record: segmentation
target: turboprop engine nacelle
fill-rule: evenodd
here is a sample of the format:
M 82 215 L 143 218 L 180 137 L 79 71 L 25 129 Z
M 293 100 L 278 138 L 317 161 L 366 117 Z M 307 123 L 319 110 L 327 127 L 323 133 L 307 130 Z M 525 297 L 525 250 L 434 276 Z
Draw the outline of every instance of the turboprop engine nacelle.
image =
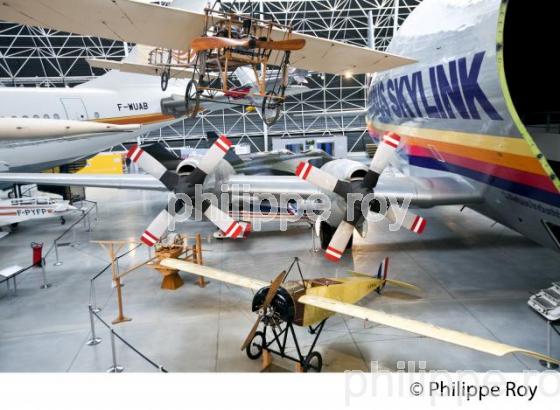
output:
M 204 183 L 204 191 L 211 190 L 215 191 L 220 189 L 219 185 L 231 175 L 235 173 L 233 168 L 226 160 L 221 160 L 212 173 L 208 175 Z M 199 158 L 195 157 L 189 157 L 179 163 L 176 169 L 177 174 L 184 176 L 189 175 L 194 169 L 198 167 L 199 162 Z

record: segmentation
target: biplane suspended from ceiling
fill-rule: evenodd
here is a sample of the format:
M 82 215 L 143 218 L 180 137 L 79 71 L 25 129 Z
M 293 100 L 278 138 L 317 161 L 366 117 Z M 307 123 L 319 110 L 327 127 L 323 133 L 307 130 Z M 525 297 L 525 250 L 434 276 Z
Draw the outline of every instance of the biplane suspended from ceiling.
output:
M 0 4 L 0 19 L 14 22 L 138 44 L 144 49 L 137 61 L 116 62 L 108 60 L 96 59 L 90 62 L 93 66 L 118 69 L 145 74 L 156 73 L 162 77 L 162 87 L 166 88 L 170 76 L 190 79 L 185 91 L 185 114 L 194 116 L 199 112 L 201 100 L 211 99 L 217 95 L 237 98 L 240 91 L 232 87 L 232 74 L 240 65 L 252 67 L 258 80 L 255 88 L 242 91 L 249 101 L 260 102 L 261 115 L 265 123 L 272 124 L 278 120 L 286 96 L 284 92 L 289 76 L 289 68 L 340 75 L 373 73 L 413 63 L 414 60 L 333 40 L 319 38 L 293 31 L 291 27 L 266 20 L 262 15 L 238 15 L 221 10 L 215 5 L 202 11 L 195 11 L 163 6 L 132 0 L 51 0 L 45 3 L 32 0 L 6 0 Z M 147 53 L 145 45 L 153 47 Z

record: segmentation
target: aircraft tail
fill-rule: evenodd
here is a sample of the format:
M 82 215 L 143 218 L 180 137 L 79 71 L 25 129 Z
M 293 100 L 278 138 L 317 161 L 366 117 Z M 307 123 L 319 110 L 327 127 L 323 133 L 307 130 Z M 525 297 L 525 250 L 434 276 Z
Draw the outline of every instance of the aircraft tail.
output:
M 388 275 L 389 267 L 389 257 L 385 257 L 380 264 L 378 268 L 377 274 L 375 278 L 382 282 L 376 290 L 376 292 L 380 294 L 384 287 L 388 284 L 412 290 L 419 291 L 420 289 L 414 285 L 410 284 L 406 282 L 392 279 L 387 279 Z M 359 276 L 371 278 L 372 276 L 368 274 L 352 271 L 350 273 L 355 276 Z

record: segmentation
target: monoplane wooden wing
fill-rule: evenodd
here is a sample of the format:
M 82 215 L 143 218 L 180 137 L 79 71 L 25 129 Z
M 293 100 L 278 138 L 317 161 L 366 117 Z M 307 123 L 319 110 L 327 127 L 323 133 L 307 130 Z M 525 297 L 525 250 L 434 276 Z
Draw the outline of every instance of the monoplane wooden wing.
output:
M 334 299 L 312 295 L 304 295 L 297 300 L 301 303 L 334 312 L 403 330 L 430 338 L 465 347 L 497 356 L 503 356 L 507 354 L 519 353 L 549 362 L 560 364 L 559 360 L 547 356 L 543 354 L 490 340 L 449 329 L 444 328 L 427 323 L 355 305 L 341 302 Z
M 220 270 L 206 266 L 200 265 L 185 261 L 174 259 L 165 259 L 159 263 L 166 267 L 190 273 L 233 285 L 246 288 L 257 291 L 265 287 L 270 286 L 270 282 L 268 282 L 239 275 Z

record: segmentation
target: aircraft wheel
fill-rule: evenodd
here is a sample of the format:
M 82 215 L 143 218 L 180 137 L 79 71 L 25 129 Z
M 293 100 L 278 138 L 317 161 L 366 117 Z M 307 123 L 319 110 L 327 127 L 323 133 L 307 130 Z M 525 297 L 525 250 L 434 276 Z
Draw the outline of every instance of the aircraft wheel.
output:
M 186 115 L 191 118 L 195 118 L 198 113 L 200 104 L 200 94 L 198 93 L 196 80 L 191 80 L 186 88 L 185 97 L 185 101 Z
M 164 69 L 161 75 L 161 89 L 162 91 L 166 91 L 168 86 L 169 78 L 169 74 L 168 70 Z
M 282 109 L 282 104 L 277 101 L 278 99 L 276 95 L 272 92 L 268 92 L 266 96 L 264 97 L 262 105 L 262 110 L 261 112 L 263 121 L 266 125 L 271 126 L 277 122 L 280 117 Z
M 257 331 L 249 344 L 246 348 L 246 354 L 251 360 L 255 360 L 259 358 L 262 354 L 265 343 L 265 335 L 262 331 Z
M 61 225 L 64 225 L 66 222 L 65 218 L 63 217 L 61 217 L 60 220 Z
M 321 372 L 322 368 L 322 363 L 323 363 L 321 354 L 317 351 L 313 351 L 307 356 L 303 365 L 303 370 L 306 372 Z

